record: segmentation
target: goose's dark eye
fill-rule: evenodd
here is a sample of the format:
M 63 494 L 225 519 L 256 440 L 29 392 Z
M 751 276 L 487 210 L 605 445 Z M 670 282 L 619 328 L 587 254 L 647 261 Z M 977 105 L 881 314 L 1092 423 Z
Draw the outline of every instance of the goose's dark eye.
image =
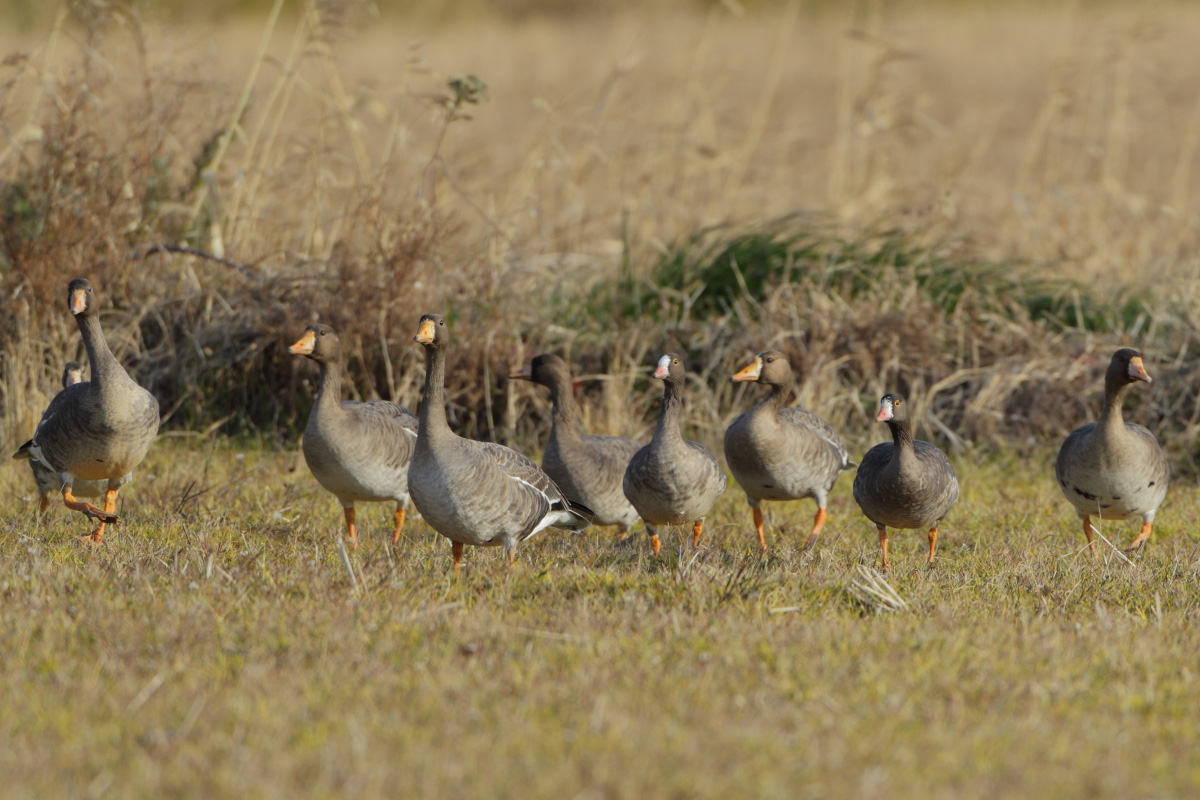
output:
M 674 359 L 671 363 L 676 365 L 679 363 L 677 359 Z
M 444 320 L 438 322 L 439 326 L 444 326 L 445 323 Z
M 322 336 L 326 335 L 326 331 L 322 330 L 319 333 L 320 336 Z
M 769 364 L 769 363 L 773 363 L 774 359 L 770 357 L 769 357 L 765 359 L 765 362 Z

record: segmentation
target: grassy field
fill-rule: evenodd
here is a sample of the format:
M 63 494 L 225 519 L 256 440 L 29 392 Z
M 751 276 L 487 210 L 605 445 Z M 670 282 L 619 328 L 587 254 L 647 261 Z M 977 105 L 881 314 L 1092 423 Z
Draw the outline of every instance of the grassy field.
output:
M 1192 797 L 1200 787 L 1199 566 L 1200 390 L 1200 6 L 1188 3 L 807 2 L 634 4 L 512 0 L 483 15 L 478 0 L 458 0 L 444 13 L 376 13 L 371 3 L 228 0 L 190 16 L 180 4 L 74 2 L 57 5 L 1 2 L 0 85 L 0 444 L 9 453 L 28 437 L 80 339 L 62 301 L 67 280 L 83 274 L 95 282 L 115 354 L 161 401 L 164 433 L 122 498 L 123 521 L 95 552 L 74 544 L 87 522 L 58 508 L 39 526 L 25 464 L 0 464 L 0 794 L 9 797 L 351 796 L 646 797 Z M 910 397 L 919 434 L 950 452 L 964 489 L 927 572 L 922 534 L 893 536 L 890 589 L 874 582 L 878 542 L 841 479 L 817 550 L 796 552 L 812 520 L 811 503 L 770 507 L 768 557 L 759 556 L 745 500 L 733 486 L 719 502 L 698 552 L 674 535 L 654 560 L 641 537 L 617 546 L 607 532 L 538 535 L 510 570 L 496 551 L 468 552 L 462 576 L 451 576 L 449 546 L 418 521 L 394 549 L 387 545 L 390 508 L 360 508 L 361 548 L 342 559 L 338 504 L 316 486 L 294 447 L 312 399 L 315 370 L 285 349 L 312 320 L 335 326 L 349 355 L 348 396 L 417 404 L 423 369 L 411 335 L 422 311 L 444 312 L 453 324 L 447 401 L 457 430 L 537 453 L 548 421 L 545 397 L 502 378 L 540 351 L 560 352 L 578 367 L 587 430 L 647 437 L 660 387 L 646 375 L 658 353 L 682 352 L 691 369 L 684 414 L 688 434 L 711 445 L 754 395 L 725 378 L 766 346 L 785 351 L 801 376 L 799 401 L 829 419 L 859 453 L 884 434 L 865 411 L 890 389 Z M 1160 435 L 1177 476 L 1149 547 L 1130 563 L 1109 545 L 1094 562 L 1050 472 L 1056 443 L 1098 410 L 1103 368 L 1118 345 L 1143 347 L 1154 383 L 1130 394 L 1126 415 Z M 1119 545 L 1133 531 L 1102 528 Z
M 925 571 L 922 535 L 894 536 L 892 587 L 905 606 L 898 609 L 857 588 L 878 557 L 875 532 L 855 508 L 844 475 L 831 502 L 830 523 L 812 555 L 796 552 L 810 521 L 811 504 L 775 505 L 770 515 L 770 555 L 760 558 L 744 500 L 734 488 L 722 496 L 698 551 L 673 534 L 656 561 L 642 538 L 617 546 L 606 531 L 536 536 L 510 570 L 497 550 L 469 550 L 460 578 L 450 574 L 449 544 L 416 521 L 393 551 L 387 543 L 390 511 L 368 505 L 361 549 L 348 555 L 353 579 L 337 550 L 342 515 L 293 455 L 178 441 L 157 446 L 124 497 L 124 519 L 107 545 L 93 552 L 73 543 L 87 523 L 56 508 L 43 528 L 34 525 L 28 478 L 16 464 L 0 471 L 1 686 L 0 761 L 7 796 L 207 796 L 784 797 L 1187 797 L 1200 785 L 1200 735 L 1194 714 L 1200 691 L 1200 561 L 1197 538 L 1185 522 L 1200 512 L 1200 496 L 1192 486 L 1174 486 L 1150 547 L 1130 565 L 1106 545 L 1094 563 L 1050 476 L 1049 453 L 1029 463 L 958 461 L 964 495 L 945 525 L 938 564 Z M 1131 529 L 1104 527 L 1108 539 L 1127 543 Z

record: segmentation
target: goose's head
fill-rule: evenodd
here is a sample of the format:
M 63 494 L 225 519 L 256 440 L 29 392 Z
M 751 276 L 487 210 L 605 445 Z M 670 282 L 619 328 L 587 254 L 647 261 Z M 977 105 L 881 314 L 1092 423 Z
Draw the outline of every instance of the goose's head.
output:
M 765 351 L 757 355 L 752 362 L 733 375 L 730 380 L 736 382 L 757 382 L 773 386 L 780 386 L 791 382 L 792 372 L 789 361 L 785 355 L 777 351 Z
M 903 395 L 896 393 L 890 393 L 883 396 L 880 401 L 880 408 L 875 418 L 876 422 L 899 422 L 908 420 L 908 405 Z
M 563 384 L 571 385 L 572 380 L 569 366 L 562 358 L 555 354 L 540 354 L 533 359 L 528 367 L 510 374 L 510 379 L 531 381 L 547 387 Z
M 413 339 L 426 348 L 443 346 L 448 340 L 448 333 L 444 316 L 437 314 L 424 314 L 420 319 L 418 330 Z
M 1151 384 L 1152 380 L 1145 367 L 1142 353 L 1135 349 L 1129 348 L 1122 348 L 1114 353 L 1106 373 L 1106 381 L 1121 385 L 1131 384 L 1140 380 Z
M 89 281 L 83 278 L 77 278 L 68 283 L 68 305 L 73 315 L 78 318 L 93 315 L 97 312 L 96 308 L 97 302 L 93 288 Z
M 83 382 L 85 378 L 86 365 L 80 362 L 70 361 L 65 366 L 62 381 L 62 385 L 64 389 L 72 385 Z
M 686 370 L 682 357 L 673 353 L 668 353 L 661 356 L 658 361 L 653 376 L 662 380 L 668 384 L 682 386 L 685 380 Z
M 296 355 L 304 355 L 320 363 L 336 362 L 341 354 L 339 338 L 330 326 L 322 324 L 314 324 L 308 326 L 299 340 L 288 348 L 289 353 Z

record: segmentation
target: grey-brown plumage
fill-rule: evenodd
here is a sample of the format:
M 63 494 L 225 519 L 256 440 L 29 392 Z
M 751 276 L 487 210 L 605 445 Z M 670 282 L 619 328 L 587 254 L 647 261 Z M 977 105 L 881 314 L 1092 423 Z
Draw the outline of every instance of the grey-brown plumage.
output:
M 791 500 L 810 497 L 816 501 L 818 508 L 811 532 L 803 547 L 805 551 L 814 545 L 825 522 L 828 496 L 841 472 L 853 466 L 843 442 L 830 425 L 814 413 L 799 407 L 785 407 L 794 386 L 794 375 L 786 356 L 776 350 L 757 354 L 753 362 L 730 378 L 734 381 L 754 381 L 768 386 L 770 390 L 762 401 L 736 419 L 726 430 L 724 441 L 725 457 L 733 476 L 746 493 L 762 552 L 767 551 L 760 503 L 766 500 Z
M 552 401 L 552 426 L 543 457 L 542 468 L 568 498 L 591 509 L 594 514 L 594 525 L 617 525 L 619 538 L 623 538 L 638 519 L 637 512 L 625 496 L 622 487 L 623 476 L 632 456 L 642 447 L 642 443 L 626 438 L 602 435 L 581 435 L 578 426 L 578 408 L 574 398 L 570 369 L 563 359 L 554 354 L 541 354 L 533 359 L 529 368 L 509 375 L 511 379 L 529 380 L 549 388 Z
M 355 502 L 393 501 L 398 505 L 394 515 L 393 543 L 398 541 L 409 502 L 408 471 L 417 436 L 418 419 L 409 410 L 395 403 L 379 400 L 359 402 L 341 400 L 341 388 L 344 376 L 342 351 L 336 333 L 327 325 L 315 324 L 307 327 L 301 339 L 289 348 L 289 353 L 306 355 L 320 366 L 320 384 L 304 433 L 302 448 L 308 467 L 321 486 L 335 495 L 343 507 L 349 539 L 356 544 Z
M 887 422 L 894 442 L 877 444 L 862 458 L 853 485 L 853 496 L 863 512 L 876 526 L 880 537 L 883 569 L 889 569 L 887 527 L 929 530 L 929 565 L 934 562 L 939 523 L 955 503 L 959 490 L 954 470 L 947 456 L 931 443 L 913 440 L 907 402 L 901 395 L 892 393 L 882 397 L 876 421 Z
M 650 443 L 637 451 L 631 460 L 623 478 L 623 492 L 645 522 L 653 549 L 658 554 L 661 544 L 656 528 L 660 526 L 693 524 L 693 546 L 697 546 L 701 535 L 703 521 L 726 486 L 727 480 L 717 461 L 703 445 L 682 439 L 678 418 L 686 372 L 682 358 L 675 354 L 665 354 L 659 360 L 653 376 L 664 381 L 664 391 L 658 423 Z
M 1165 498 L 1170 475 L 1167 459 L 1154 435 L 1144 427 L 1123 421 L 1122 400 L 1127 388 L 1137 381 L 1151 382 L 1140 351 L 1124 348 L 1114 354 L 1106 371 L 1104 405 L 1098 421 L 1078 428 L 1065 439 L 1057 456 L 1055 470 L 1060 489 L 1077 511 L 1093 556 L 1096 552 L 1090 516 L 1118 520 L 1142 518 L 1142 529 L 1127 550 L 1138 550 L 1151 534 L 1155 513 Z
M 62 482 L 58 472 L 40 460 L 30 456 L 29 462 L 39 495 L 39 513 L 44 513 L 51 504 L 51 498 L 62 491 Z M 73 494 L 77 497 L 92 498 L 102 496 L 107 488 L 107 481 L 88 481 L 76 479 L 73 485 Z M 70 361 L 65 366 L 61 384 L 63 389 L 85 381 L 86 365 L 80 362 Z M 127 477 L 126 482 L 131 478 Z
M 444 384 L 446 349 L 450 340 L 443 316 L 428 313 L 421 318 L 415 340 L 425 348 L 426 375 L 419 418 L 419 433 L 409 473 L 409 487 L 413 501 L 428 525 L 453 543 L 454 571 L 458 571 L 464 545 L 503 546 L 511 563 L 519 543 L 549 526 L 569 530 L 583 530 L 591 525 L 592 511 L 568 499 L 555 484 L 532 460 L 509 448 L 493 443 L 475 441 L 456 436 L 446 421 Z
M 68 284 L 68 305 L 78 324 L 91 366 L 91 380 L 66 387 L 54 397 L 46 410 L 32 439 L 23 446 L 14 457 L 33 457 L 57 472 L 65 505 L 99 521 L 99 525 L 87 539 L 92 543 L 101 542 L 106 523 L 116 522 L 115 508 L 118 490 L 130 478 L 132 470 L 141 462 L 157 433 L 159 421 L 158 404 L 154 397 L 130 378 L 109 348 L 102 332 L 97 301 L 91 284 L 81 277 Z M 73 491 L 76 480 L 99 481 L 105 483 L 105 506 L 102 510 L 88 503 L 76 500 Z

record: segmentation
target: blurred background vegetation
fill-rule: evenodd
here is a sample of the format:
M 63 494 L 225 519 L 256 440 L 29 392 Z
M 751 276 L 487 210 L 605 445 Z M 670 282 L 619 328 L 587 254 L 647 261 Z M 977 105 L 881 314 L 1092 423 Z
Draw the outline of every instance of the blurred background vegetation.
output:
M 923 434 L 955 449 L 1024 448 L 1058 438 L 1095 414 L 1107 355 L 1123 343 L 1144 347 L 1157 379 L 1152 391 L 1133 394 L 1129 414 L 1162 434 L 1178 467 L 1191 470 L 1200 422 L 1197 312 L 1200 188 L 1192 178 L 1200 136 L 1198 9 L 1190 4 L 884 3 L 592 3 L 550 2 L 391 4 L 354 2 L 0 3 L 0 189 L 0 397 L 8 446 L 27 438 L 66 361 L 79 355 L 78 335 L 61 302 L 66 280 L 83 273 L 97 281 L 113 348 L 163 404 L 166 429 L 194 435 L 232 434 L 292 445 L 310 404 L 315 372 L 284 349 L 315 318 L 338 327 L 349 347 L 353 395 L 417 403 L 423 369 L 410 330 L 422 311 L 441 310 L 454 320 L 449 403 L 462 432 L 537 449 L 546 399 L 502 377 L 539 350 L 557 350 L 579 366 L 587 427 L 598 432 L 647 435 L 659 391 L 645 367 L 664 349 L 684 353 L 695 373 L 687 407 L 690 434 L 711 443 L 754 396 L 724 379 L 766 346 L 786 350 L 805 379 L 799 398 L 860 444 L 877 435 L 865 410 L 887 389 L 912 395 Z

